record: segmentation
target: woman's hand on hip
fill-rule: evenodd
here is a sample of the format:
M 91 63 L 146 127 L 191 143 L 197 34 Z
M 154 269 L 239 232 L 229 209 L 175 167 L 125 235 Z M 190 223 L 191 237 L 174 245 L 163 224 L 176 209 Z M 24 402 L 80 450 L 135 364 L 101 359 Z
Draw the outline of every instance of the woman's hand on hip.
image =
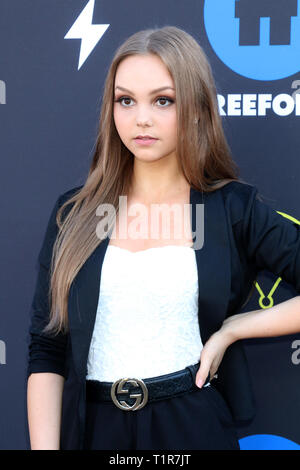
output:
M 200 357 L 200 366 L 197 372 L 196 377 L 196 384 L 200 389 L 205 382 L 210 373 L 210 382 L 217 373 L 220 364 L 223 358 L 225 352 L 228 347 L 233 341 L 233 339 L 228 328 L 228 322 L 226 326 L 224 321 L 222 328 L 216 332 L 212 334 L 203 347 Z

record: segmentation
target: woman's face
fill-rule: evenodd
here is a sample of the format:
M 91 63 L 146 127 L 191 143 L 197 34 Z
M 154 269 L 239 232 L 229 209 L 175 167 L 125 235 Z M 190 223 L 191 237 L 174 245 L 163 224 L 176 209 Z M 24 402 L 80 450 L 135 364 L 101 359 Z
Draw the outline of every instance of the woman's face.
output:
M 147 162 L 156 161 L 166 157 L 175 159 L 176 134 L 177 132 L 175 94 L 174 82 L 166 67 L 159 57 L 150 54 L 141 56 L 137 55 L 128 57 L 119 64 L 116 72 L 114 98 L 114 119 L 116 128 L 121 139 L 124 144 L 138 160 Z M 139 135 L 149 135 L 157 139 L 150 144 L 142 145 L 134 139 Z M 154 90 L 164 87 L 159 91 Z

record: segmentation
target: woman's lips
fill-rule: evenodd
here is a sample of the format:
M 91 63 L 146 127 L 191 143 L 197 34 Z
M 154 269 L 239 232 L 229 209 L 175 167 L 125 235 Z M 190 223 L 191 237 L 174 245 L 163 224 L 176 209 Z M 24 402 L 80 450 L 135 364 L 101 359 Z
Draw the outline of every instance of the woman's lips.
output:
M 146 138 L 148 139 L 144 138 L 142 139 L 140 138 L 135 138 L 134 140 L 136 144 L 144 146 L 150 145 L 156 142 L 159 139 L 151 138 Z

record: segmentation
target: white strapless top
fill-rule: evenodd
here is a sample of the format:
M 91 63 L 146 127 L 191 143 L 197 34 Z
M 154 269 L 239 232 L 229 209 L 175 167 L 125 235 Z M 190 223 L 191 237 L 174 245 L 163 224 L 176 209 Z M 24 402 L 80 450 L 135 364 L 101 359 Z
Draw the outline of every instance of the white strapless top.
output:
M 87 380 L 95 380 L 111 382 L 124 377 L 148 378 L 180 370 L 199 361 L 202 347 L 198 317 L 198 281 L 197 266 L 194 249 L 190 247 L 171 245 L 134 252 L 108 244 L 102 266 L 99 298 L 93 334 L 90 345 L 87 365 L 88 369 Z

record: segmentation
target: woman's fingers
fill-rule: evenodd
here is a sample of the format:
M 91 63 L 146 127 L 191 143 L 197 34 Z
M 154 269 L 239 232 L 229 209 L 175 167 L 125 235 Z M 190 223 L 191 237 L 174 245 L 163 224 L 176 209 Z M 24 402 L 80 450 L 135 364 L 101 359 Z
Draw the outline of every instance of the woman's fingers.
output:
M 223 336 L 215 332 L 209 339 L 204 346 L 201 352 L 200 361 L 200 366 L 197 372 L 196 377 L 196 385 L 201 389 L 207 378 L 210 374 L 210 381 L 214 379 L 217 372 L 219 366 L 222 359 L 227 346 L 224 342 Z
M 203 365 L 203 362 L 202 362 L 197 372 L 195 382 L 196 380 L 196 385 L 201 389 L 206 380 L 208 375 L 210 375 L 210 381 L 217 377 L 217 369 L 215 368 L 209 368 L 209 365 Z M 202 368 L 201 366 L 202 363 Z
M 209 375 L 211 364 L 211 360 L 210 360 L 203 354 L 201 354 L 200 362 L 200 366 L 196 374 L 196 385 L 201 389 L 206 380 L 208 375 Z

